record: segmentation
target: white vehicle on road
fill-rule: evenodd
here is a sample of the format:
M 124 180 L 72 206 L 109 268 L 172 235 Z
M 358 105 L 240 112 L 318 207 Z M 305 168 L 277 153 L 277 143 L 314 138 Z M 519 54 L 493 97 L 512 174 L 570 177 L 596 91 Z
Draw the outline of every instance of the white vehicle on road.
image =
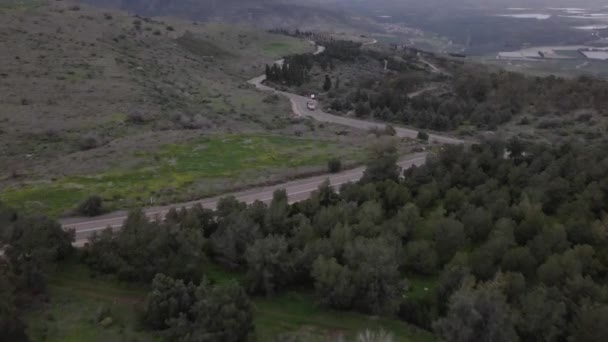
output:
M 307 108 L 312 111 L 314 111 L 316 109 L 316 105 L 315 101 L 308 101 L 307 104 Z

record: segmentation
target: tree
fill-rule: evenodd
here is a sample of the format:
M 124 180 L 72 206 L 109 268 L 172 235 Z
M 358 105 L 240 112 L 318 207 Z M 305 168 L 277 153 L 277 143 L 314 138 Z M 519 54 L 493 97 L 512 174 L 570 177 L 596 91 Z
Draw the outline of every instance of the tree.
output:
M 340 265 L 335 258 L 325 258 L 321 256 L 315 260 L 311 273 L 314 283 L 317 300 L 321 303 L 321 305 L 337 309 L 350 309 L 352 306 L 352 302 L 355 290 L 352 280 L 352 273 L 347 266 Z
M 264 235 L 272 234 L 283 235 L 288 235 L 289 227 L 288 217 L 289 209 L 288 195 L 285 189 L 280 189 L 274 191 L 272 200 L 266 212 L 263 228 Z
M 157 273 L 163 273 L 169 276 L 192 281 L 199 281 L 202 276 L 202 264 L 206 259 L 205 251 L 207 243 L 202 234 L 201 230 L 183 228 L 173 222 L 160 223 L 156 222 L 150 222 L 141 209 L 130 212 L 121 230 L 114 232 L 110 229 L 106 229 L 102 233 L 93 235 L 83 253 L 83 260 L 91 267 L 99 272 L 116 274 L 120 279 L 126 280 L 151 281 Z
M 342 169 L 342 164 L 340 159 L 336 157 L 337 158 L 333 158 L 328 161 L 328 169 L 330 173 L 337 173 L 341 171 Z
M 247 281 L 251 292 L 260 292 L 268 295 L 272 295 L 276 293 L 289 283 L 293 275 L 293 268 L 292 257 L 289 253 L 288 248 L 288 244 L 285 238 L 271 235 L 263 239 L 257 240 L 247 250 L 245 256 L 248 268 L 247 275 Z
M 90 217 L 97 216 L 103 213 L 103 205 L 102 198 L 96 195 L 93 195 L 84 200 L 77 208 L 77 212 L 82 215 Z
M 0 223 L 0 244 L 6 243 L 4 253 L 12 266 L 12 270 L 16 278 L 16 286 L 21 290 L 27 290 L 35 294 L 45 293 L 47 275 L 57 261 L 64 259 L 73 252 L 72 242 L 74 238 L 74 232 L 64 230 L 59 223 L 46 217 L 36 216 L 20 216 L 16 214 L 13 221 L 6 224 Z
M 578 311 L 572 327 L 572 332 L 569 338 L 569 342 L 589 342 L 608 341 L 608 305 L 602 304 L 593 305 L 591 304 L 583 307 Z
M 426 142 L 428 142 L 430 137 L 429 138 L 429 134 L 423 131 L 419 131 L 417 135 L 417 139 Z
M 359 237 L 345 247 L 344 258 L 347 266 L 352 272 L 352 282 L 355 288 L 355 293 L 353 304 L 355 309 L 376 314 L 392 314 L 398 309 L 398 300 L 402 284 L 398 267 L 397 252 L 393 246 L 385 240 L 381 238 L 368 239 Z
M 212 287 L 203 282 L 196 290 L 196 301 L 187 314 L 183 314 L 178 318 L 169 321 L 169 329 L 167 333 L 169 340 L 173 341 L 194 342 L 244 342 L 249 340 L 254 330 L 251 303 L 244 290 L 234 280 L 224 285 Z
M 492 214 L 486 209 L 482 207 L 469 207 L 462 217 L 462 223 L 464 224 L 466 233 L 469 238 L 474 242 L 481 242 L 486 240 L 491 230 L 493 225 L 493 221 Z
M 327 92 L 328 91 L 331 89 L 332 85 L 331 78 L 330 79 L 329 75 L 325 75 L 325 78 L 323 86 L 323 90 Z
M 224 265 L 230 268 L 237 268 L 245 264 L 244 254 L 247 249 L 259 236 L 259 227 L 246 212 L 235 212 L 220 220 L 218 224 L 218 229 L 211 237 L 212 252 L 217 260 Z
M 442 340 L 453 342 L 510 342 L 519 340 L 514 327 L 514 318 L 510 308 L 504 296 L 497 288 L 497 284 L 479 284 L 475 287 L 470 282 L 453 294 L 450 300 L 447 315 L 439 319 L 434 325 L 434 329 Z
M 452 218 L 441 218 L 431 221 L 429 224 L 434 233 L 434 239 L 440 264 L 442 265 L 450 261 L 457 252 L 469 244 L 464 231 L 464 226 L 458 221 Z
M 355 115 L 360 118 L 369 116 L 371 112 L 371 108 L 369 102 L 361 102 L 357 102 L 357 103 L 355 107 Z
M 545 341 L 549 342 L 556 341 L 562 341 L 567 321 L 567 313 L 566 306 L 559 292 L 554 289 L 549 289 L 541 286 L 536 288 L 521 298 L 521 305 L 520 316 L 517 322 L 517 328 L 522 339 L 532 341 Z
M 72 242 L 74 238 L 74 232 L 64 230 L 59 223 L 46 217 L 22 215 L 0 203 L 0 341 L 12 341 L 19 342 L 28 340 L 25 331 L 25 326 L 20 316 L 24 305 L 35 297 L 46 293 L 46 284 L 47 276 L 54 266 L 56 262 L 69 256 L 73 251 Z
M 502 269 L 505 271 L 521 272 L 523 274 L 527 276 L 533 275 L 536 269 L 537 261 L 531 253 L 529 247 L 516 247 L 511 249 L 505 253 L 502 259 Z
M 433 246 L 429 241 L 423 240 L 413 241 L 407 244 L 405 250 L 405 259 L 404 266 L 409 270 L 421 274 L 429 275 L 435 273 L 437 269 L 437 254 Z
M 366 183 L 387 180 L 392 180 L 397 181 L 399 177 L 400 169 L 397 163 L 398 157 L 397 150 L 395 143 L 392 139 L 382 139 L 371 147 L 368 158 L 367 167 L 360 182 Z
M 183 314 L 187 314 L 195 301 L 195 286 L 191 283 L 186 285 L 182 280 L 176 280 L 161 274 L 157 274 L 152 281 L 152 288 L 147 297 L 144 310 L 143 317 L 146 324 L 153 329 L 160 330 L 168 328 L 168 324 L 171 319 L 177 319 Z
M 16 294 L 17 290 L 14 281 L 14 276 L 8 268 L 8 265 L 3 265 L 3 262 L 0 258 L 0 341 L 14 341 L 16 342 L 28 340 L 25 333 L 25 327 L 19 316 L 19 312 L 16 301 Z

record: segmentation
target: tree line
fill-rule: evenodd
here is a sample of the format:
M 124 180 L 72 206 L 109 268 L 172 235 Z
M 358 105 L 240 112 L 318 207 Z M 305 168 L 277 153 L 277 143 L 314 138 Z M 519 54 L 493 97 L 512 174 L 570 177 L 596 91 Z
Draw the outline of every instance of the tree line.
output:
M 528 114 L 539 116 L 562 116 L 582 109 L 591 110 L 603 114 L 607 105 L 608 84 L 604 81 L 587 77 L 581 77 L 574 79 L 565 79 L 554 77 L 533 77 L 505 71 L 491 72 L 479 66 L 469 66 L 450 63 L 445 65 L 452 74 L 452 79 L 437 77 L 425 77 L 413 69 L 402 73 L 396 73 L 377 77 L 375 82 L 360 82 L 352 92 L 340 95 L 331 105 L 334 110 L 343 112 L 354 109 L 357 116 L 364 117 L 371 117 L 433 130 L 453 130 L 464 124 L 469 124 L 482 129 L 495 129 L 499 125 L 509 122 L 517 115 Z M 422 87 L 430 81 L 448 85 L 451 91 L 434 93 L 430 91 L 410 99 L 406 94 Z
M 376 119 L 415 126 L 424 129 L 443 131 L 456 129 L 463 125 L 471 125 L 477 128 L 492 130 L 520 115 L 549 116 L 562 116 L 582 110 L 589 110 L 604 115 L 608 106 L 608 82 L 587 76 L 569 79 L 552 76 L 544 77 L 529 76 L 507 71 L 493 71 L 481 65 L 454 61 L 423 52 L 425 58 L 443 70 L 442 74 L 434 74 L 425 69 L 418 56 L 419 51 L 409 49 L 386 51 L 380 51 L 360 48 L 361 44 L 347 41 L 327 41 L 321 43 L 327 48 L 325 52 L 316 56 L 304 55 L 306 75 L 316 66 L 329 75 L 330 81 L 340 78 L 336 73 L 338 64 L 356 66 L 371 62 L 377 63 L 378 75 L 355 75 L 352 87 L 330 92 L 328 106 L 335 112 L 344 114 L 352 112 L 358 117 Z M 272 81 L 299 86 L 309 81 L 309 76 L 290 83 L 288 77 L 269 77 Z M 410 98 L 407 94 L 435 84 L 435 91 L 427 91 Z M 382 73 L 386 61 L 389 70 Z
M 247 295 L 274 296 L 289 289 L 313 291 L 317 304 L 327 308 L 393 316 L 434 332 L 444 341 L 605 341 L 608 337 L 608 287 L 608 257 L 606 203 L 608 199 L 608 145 L 529 145 L 515 139 L 505 142 L 490 140 L 470 147 L 451 146 L 428 158 L 426 165 L 402 171 L 397 166 L 397 151 L 389 138 L 370 149 L 367 168 L 360 182 L 344 184 L 338 193 L 326 182 L 305 201 L 290 204 L 285 191 L 277 190 L 270 202 L 243 203 L 230 196 L 221 200 L 214 211 L 197 206 L 190 209 L 172 210 L 163 221 L 149 220 L 138 210 L 131 212 L 121 231 L 107 230 L 92 237 L 80 257 L 94 271 L 115 275 L 124 280 L 153 284 L 140 318 L 148 329 L 158 330 L 169 339 L 189 341 L 243 341 L 253 338 L 252 307 Z M 71 236 L 50 220 L 29 221 L 7 210 L 2 211 L 2 241 L 6 243 L 11 277 L 0 282 L 4 305 L 16 310 L 14 289 L 33 291 L 40 265 L 69 255 Z M 205 278 L 208 261 L 245 275 L 241 283 L 212 284 Z M 2 327 L 20 324 L 2 316 Z M 429 285 L 423 291 L 415 280 L 424 278 Z
M 283 84 L 289 86 L 300 86 L 304 83 L 310 80 L 310 71 L 316 63 L 324 70 L 330 70 L 334 68 L 334 61 L 352 61 L 360 55 L 360 43 L 356 43 L 345 41 L 336 41 L 330 40 L 319 43 L 325 47 L 324 53 L 315 55 L 310 53 L 290 55 L 284 58 L 283 63 L 276 63 L 271 66 L 267 64 L 265 70 L 266 79 L 271 82 Z
M 325 183 L 307 200 L 289 205 L 285 191 L 277 191 L 269 204 L 258 202 L 248 205 L 231 198 L 222 199 L 216 211 L 199 208 L 171 212 L 164 223 L 141 223 L 159 225 L 152 231 L 175 230 L 196 234 L 185 244 L 226 268 L 246 274 L 243 284 L 248 293 L 272 296 L 291 288 L 312 288 L 319 305 L 338 310 L 354 310 L 371 314 L 393 315 L 424 328 L 432 329 L 445 341 L 566 341 L 600 341 L 607 337 L 605 330 L 607 303 L 605 279 L 608 274 L 605 204 L 607 198 L 608 160 L 605 146 L 579 146 L 574 144 L 559 146 L 527 145 L 514 139 L 508 143 L 489 141 L 471 148 L 449 147 L 422 166 L 401 172 L 396 165 L 397 156 L 392 144 L 386 143 L 371 152 L 367 171 L 359 183 L 346 184 L 337 192 Z M 123 252 L 134 256 L 123 259 L 127 267 L 158 259 L 166 263 L 142 273 L 148 281 L 155 272 L 167 272 L 175 278 L 197 281 L 204 272 L 184 267 L 180 244 L 147 243 L 157 250 L 144 252 Z M 111 250 L 121 251 L 117 244 L 103 251 L 98 238 L 92 238 L 88 257 L 114 259 Z M 423 277 L 437 284 L 423 296 L 413 296 L 411 277 Z M 126 233 L 117 231 L 115 239 Z M 100 269 L 110 273 L 115 269 Z

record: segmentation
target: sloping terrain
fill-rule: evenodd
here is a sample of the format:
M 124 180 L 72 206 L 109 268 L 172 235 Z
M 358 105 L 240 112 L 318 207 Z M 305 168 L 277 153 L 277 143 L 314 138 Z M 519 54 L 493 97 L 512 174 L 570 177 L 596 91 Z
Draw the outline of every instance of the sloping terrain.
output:
M 204 26 L 131 17 L 121 13 L 103 12 L 61 2 L 45 5 L 33 3 L 32 7 L 8 8 L 0 13 L 0 36 L 3 42 L 0 71 L 0 83 L 2 159 L 9 165 L 29 156 L 14 172 L 25 173 L 37 161 L 44 163 L 46 173 L 49 167 L 60 166 L 57 155 L 74 155 L 85 164 L 91 149 L 98 148 L 112 154 L 113 159 L 136 144 L 138 149 L 148 149 L 159 142 L 185 138 L 192 133 L 184 130 L 197 129 L 196 134 L 244 128 L 263 129 L 273 125 L 274 115 L 283 114 L 288 108 L 285 103 L 275 105 L 262 102 L 255 92 L 238 88 L 244 78 L 255 73 L 260 64 L 289 52 L 309 50 L 306 43 L 284 37 L 225 27 L 220 25 Z M 256 116 L 257 124 L 251 119 L 243 120 L 241 115 Z M 76 170 L 55 170 L 70 173 Z M 102 148 L 113 144 L 113 149 Z M 94 158 L 104 158 L 98 154 Z
M 153 0 L 84 0 L 84 2 L 101 7 L 116 8 L 134 13 L 152 16 L 173 16 L 195 20 L 206 21 L 210 20 L 243 24 L 244 23 L 262 28 L 280 28 L 285 27 L 309 30 L 337 30 L 356 31 L 375 28 L 376 26 L 372 21 L 364 20 L 344 6 L 333 6 L 334 4 L 321 1 L 273 0 L 223 0 L 179 0 L 175 1 Z
M 221 134 L 282 134 L 315 137 L 328 133 L 290 120 L 291 107 L 286 99 L 262 95 L 244 81 L 262 72 L 264 64 L 288 54 L 305 52 L 314 49 L 306 41 L 240 27 L 217 24 L 200 24 L 171 19 L 151 19 L 114 11 L 104 11 L 69 2 L 14 1 L 3 3 L 0 9 L 0 43 L 3 52 L 0 56 L 0 160 L 0 186 L 12 196 L 0 196 L 18 206 L 31 201 L 73 202 L 74 196 L 66 198 L 65 193 L 86 194 L 93 181 L 99 190 L 121 183 L 116 180 L 135 176 L 129 172 L 136 170 L 149 174 L 151 169 L 164 165 L 173 169 L 179 156 L 164 153 L 176 146 L 199 146 L 202 138 L 214 134 L 221 141 Z M 132 191 L 143 199 L 152 189 L 145 186 Z M 49 188 L 62 184 L 61 195 L 53 200 Z M 274 160 L 257 164 L 285 166 Z M 168 182 L 188 183 L 182 179 L 169 178 Z M 83 176 L 91 177 L 105 174 L 100 178 L 73 179 Z M 250 138 L 245 135 L 236 137 L 244 141 Z M 279 147 L 294 147 L 298 144 L 287 144 Z M 282 150 L 263 153 L 287 153 Z

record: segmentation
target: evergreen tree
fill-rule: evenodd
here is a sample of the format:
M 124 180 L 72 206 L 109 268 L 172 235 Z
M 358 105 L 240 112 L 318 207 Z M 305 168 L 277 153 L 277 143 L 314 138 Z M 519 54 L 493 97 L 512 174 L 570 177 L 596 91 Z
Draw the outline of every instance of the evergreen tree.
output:
M 323 86 L 323 90 L 327 92 L 328 91 L 331 89 L 332 85 L 331 78 L 330 79 L 329 75 L 325 75 L 325 80 Z

